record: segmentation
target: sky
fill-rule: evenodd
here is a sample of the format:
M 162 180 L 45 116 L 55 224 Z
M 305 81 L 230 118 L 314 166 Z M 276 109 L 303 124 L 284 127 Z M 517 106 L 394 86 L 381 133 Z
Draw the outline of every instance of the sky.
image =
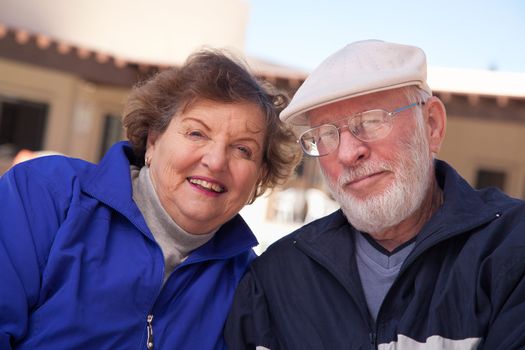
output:
M 309 71 L 313 69 L 328 56 L 350 42 L 367 39 L 378 39 L 419 46 L 426 52 L 429 66 L 452 68 L 486 69 L 510 72 L 525 72 L 525 0 L 477 0 L 402 0 L 398 1 L 380 0 L 250 0 L 250 12 L 246 36 L 246 54 L 272 62 Z

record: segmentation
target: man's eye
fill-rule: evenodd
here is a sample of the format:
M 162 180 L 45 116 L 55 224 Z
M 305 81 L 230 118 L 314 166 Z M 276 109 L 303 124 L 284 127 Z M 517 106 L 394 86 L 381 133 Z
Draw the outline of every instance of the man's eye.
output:
M 369 119 L 362 120 L 360 124 L 361 129 L 371 129 L 377 128 L 381 126 L 383 121 L 381 119 L 377 118 L 367 118 Z
M 328 128 L 330 129 L 325 129 L 320 132 L 317 139 L 318 141 L 322 140 L 331 139 L 335 137 L 337 137 L 337 133 L 338 133 L 337 129 L 333 128 Z

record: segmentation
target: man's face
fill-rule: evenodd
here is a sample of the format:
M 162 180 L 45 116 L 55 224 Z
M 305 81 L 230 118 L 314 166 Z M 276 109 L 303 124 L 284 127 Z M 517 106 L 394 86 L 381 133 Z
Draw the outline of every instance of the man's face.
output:
M 409 216 L 420 206 L 428 192 L 432 168 L 432 157 L 426 133 L 426 128 L 417 106 L 404 111 L 395 116 L 390 134 L 382 139 L 371 142 L 360 141 L 345 128 L 340 128 L 340 141 L 338 149 L 328 155 L 319 158 L 320 165 L 333 196 L 339 203 L 348 219 L 357 229 L 373 235 L 397 224 Z M 411 103 L 398 89 L 358 97 L 317 108 L 309 113 L 310 125 L 315 126 L 332 122 L 371 109 L 383 109 L 389 112 Z

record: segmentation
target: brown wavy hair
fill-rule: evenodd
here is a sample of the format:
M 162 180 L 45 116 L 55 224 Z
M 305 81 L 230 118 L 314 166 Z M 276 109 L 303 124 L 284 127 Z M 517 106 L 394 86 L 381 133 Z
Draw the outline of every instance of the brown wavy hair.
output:
M 266 127 L 264 144 L 263 163 L 266 170 L 258 181 L 256 190 L 249 204 L 266 191 L 284 183 L 291 175 L 301 158 L 301 154 L 291 127 L 280 121 L 279 114 L 287 105 L 289 101 L 288 97 L 266 82 L 260 81 L 250 73 L 246 65 L 226 51 L 207 49 L 203 49 L 191 55 L 181 67 L 164 70 L 147 80 L 134 86 L 125 104 L 123 116 L 123 124 L 126 130 L 126 136 L 131 144 L 139 165 L 144 166 L 147 138 L 149 131 L 163 133 L 173 118 L 194 102 L 201 100 L 211 100 L 216 102 L 233 103 L 240 102 L 256 104 L 266 118 Z

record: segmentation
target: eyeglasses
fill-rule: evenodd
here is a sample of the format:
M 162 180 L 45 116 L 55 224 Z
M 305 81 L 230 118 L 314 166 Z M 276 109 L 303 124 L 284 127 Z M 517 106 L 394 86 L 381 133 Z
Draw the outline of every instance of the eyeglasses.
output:
M 369 110 L 345 118 L 336 122 L 347 121 L 347 123 L 340 126 L 329 124 L 321 125 L 310 129 L 302 133 L 298 140 L 304 153 L 309 156 L 318 157 L 324 156 L 336 150 L 339 146 L 340 132 L 341 128 L 347 127 L 353 136 L 362 141 L 367 142 L 378 140 L 386 137 L 392 129 L 393 124 L 392 120 L 397 114 L 410 108 L 426 104 L 422 101 L 402 107 L 390 112 L 380 109 Z

